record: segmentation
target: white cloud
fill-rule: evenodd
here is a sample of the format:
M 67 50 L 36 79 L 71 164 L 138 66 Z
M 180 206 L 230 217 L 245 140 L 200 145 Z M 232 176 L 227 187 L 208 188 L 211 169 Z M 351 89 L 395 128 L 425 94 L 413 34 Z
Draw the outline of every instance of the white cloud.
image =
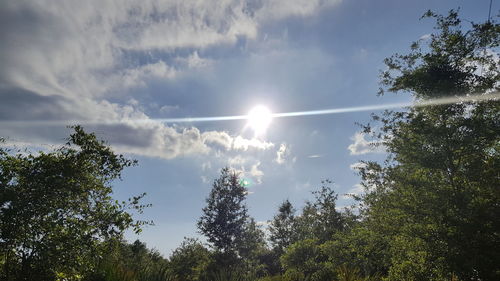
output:
M 260 164 L 261 164 L 259 160 L 258 162 L 252 165 L 249 172 L 247 173 L 249 174 L 255 179 L 258 184 L 262 183 L 262 177 L 264 176 L 264 172 L 263 171 L 259 169 Z
M 341 2 L 341 0 L 297 0 L 293 1 L 283 0 L 269 0 L 265 1 L 255 1 L 261 4 L 260 9 L 258 9 L 257 17 L 264 21 L 270 19 L 278 19 L 287 17 L 292 16 L 308 16 L 315 13 L 319 10 L 327 8 L 337 4 Z
M 18 0 L 6 3 L 0 7 L 0 16 L 9 22 L 0 28 L 0 33 L 5 43 L 0 48 L 0 60 L 4 71 L 0 76 L 11 85 L 45 95 L 56 93 L 72 96 L 100 96 L 119 86 L 135 86 L 148 76 L 173 78 L 181 70 L 173 67 L 170 63 L 160 59 L 141 65 L 129 59 L 129 51 L 146 53 L 155 50 L 172 53 L 180 49 L 196 48 L 200 49 L 223 44 L 235 44 L 239 38 L 255 39 L 263 22 L 282 19 L 291 16 L 310 16 L 319 10 L 340 2 L 339 0 L 304 0 L 296 1 L 274 0 L 270 1 L 236 0 L 220 1 L 216 0 L 196 1 L 173 0 L 169 1 L 152 0 L 134 1 L 130 0 L 116 1 L 111 0 L 77 1 L 40 1 Z M 210 59 L 201 58 L 196 50 L 185 57 L 174 57 L 182 60 L 188 68 L 197 68 L 212 64 Z
M 296 159 L 295 157 L 291 158 L 291 151 L 290 146 L 284 143 L 282 143 L 276 153 L 275 163 L 276 162 L 281 165 L 291 161 L 292 163 L 296 161 Z
M 224 132 L 219 132 L 213 131 L 211 132 L 205 132 L 203 136 L 204 142 L 217 145 L 226 150 L 230 150 L 232 146 L 232 144 L 234 140 L 228 133 Z
M 214 64 L 214 60 L 206 58 L 202 58 L 199 56 L 197 51 L 194 51 L 192 54 L 187 57 L 179 57 L 175 59 L 182 64 L 186 65 L 189 68 L 203 68 L 208 67 Z
M 211 162 L 207 162 L 203 163 L 201 167 L 202 169 L 202 171 L 206 171 L 211 169 L 212 167 L 212 166 Z
M 202 133 L 196 128 L 183 128 L 179 129 L 152 122 L 143 122 L 141 123 L 133 122 L 116 125 L 99 125 L 92 127 L 92 131 L 102 131 L 106 132 L 105 138 L 119 153 L 128 153 L 137 155 L 167 159 L 190 155 L 199 155 L 207 154 L 213 149 L 203 142 Z
M 159 112 L 163 114 L 172 112 L 173 111 L 178 110 L 180 107 L 177 105 L 164 105 L 159 108 Z
M 105 138 L 122 153 L 132 153 L 138 155 L 168 159 L 190 155 L 205 155 L 211 152 L 216 152 L 229 151 L 232 147 L 227 143 L 232 143 L 237 139 L 247 141 L 250 143 L 248 147 L 259 149 L 266 149 L 273 146 L 263 146 L 259 143 L 255 143 L 240 136 L 235 138 L 224 132 L 214 131 L 200 132 L 196 127 L 184 128 L 169 127 L 159 123 L 151 122 L 142 122 L 138 124 L 134 122 L 129 122 L 126 127 L 120 126 L 116 133 L 112 135 L 113 129 L 109 127 L 104 128 L 110 135 Z M 98 132 L 103 129 L 97 129 Z M 136 139 L 144 139 L 139 141 Z
M 227 132 L 215 131 L 209 131 L 201 132 L 197 127 L 190 127 L 186 128 L 166 125 L 150 119 L 141 111 L 136 109 L 134 103 L 126 105 L 120 105 L 106 101 L 95 103 L 87 100 L 88 105 L 75 108 L 75 115 L 89 114 L 92 118 L 82 123 L 86 130 L 96 132 L 100 138 L 106 139 L 117 152 L 167 159 L 171 159 L 184 156 L 205 155 L 212 153 L 222 153 L 234 151 L 245 152 L 251 149 L 266 150 L 274 146 L 273 143 L 247 139 L 241 136 L 231 136 Z M 29 127 L 13 127 L 10 131 L 8 126 L 3 133 L 7 135 L 17 136 L 20 140 L 17 145 L 22 145 L 23 141 L 35 139 L 38 143 L 57 144 L 57 140 L 49 134 L 41 135 L 36 133 L 38 124 L 34 123 Z M 88 112 L 79 112 L 83 108 L 88 108 Z M 66 124 L 70 121 L 62 121 Z
M 184 156 L 234 151 L 265 150 L 272 148 L 273 143 L 255 139 L 248 139 L 217 131 L 202 132 L 196 128 L 182 128 L 170 126 L 152 121 L 135 98 L 123 95 L 127 89 L 146 85 L 149 80 L 163 80 L 176 79 L 183 71 L 210 66 L 215 61 L 200 56 L 204 48 L 236 43 L 240 38 L 255 39 L 263 22 L 278 20 L 291 16 L 310 16 L 319 10 L 339 2 L 339 0 L 305 0 L 289 2 L 284 0 L 262 1 L 228 0 L 187 1 L 179 0 L 166 1 L 154 0 L 44 1 L 16 0 L 0 5 L 0 16 L 6 23 L 0 27 L 0 35 L 5 43 L 0 46 L 0 82 L 4 88 L 0 88 L 0 96 L 7 105 L 7 98 L 16 99 L 23 107 L 8 110 L 9 118 L 23 118 L 59 120 L 67 123 L 73 120 L 92 123 L 86 129 L 106 133 L 103 137 L 121 152 L 167 159 Z M 42 141 L 55 141 L 51 130 L 35 129 L 31 130 L 6 127 L 3 133 Z M 247 169 L 256 176 L 260 176 L 259 163 Z M 163 113 L 175 110 L 177 106 L 163 106 L 158 109 Z M 154 55 L 155 50 L 167 55 L 160 57 Z
M 228 159 L 228 163 L 230 167 L 234 168 L 240 166 L 240 167 L 244 165 L 245 165 L 248 160 L 240 155 L 236 155 L 235 157 L 232 157 Z M 242 171 L 245 169 L 238 169 Z
M 55 150 L 61 147 L 58 145 L 46 143 L 38 143 L 20 140 L 9 138 L 4 139 L 0 139 L 0 148 L 6 150 L 4 151 L 12 152 L 16 154 L 20 154 L 25 156 L 32 155 L 37 155 L 42 152 L 47 153 Z
M 355 163 L 354 163 L 350 165 L 350 169 L 354 171 L 358 171 L 361 167 L 362 168 L 366 167 L 366 164 L 362 162 L 357 162 Z
M 357 132 L 351 139 L 355 142 L 353 143 L 348 146 L 348 150 L 349 150 L 351 155 L 359 155 L 371 153 L 381 153 L 385 152 L 384 148 L 380 145 L 379 146 L 377 141 L 371 141 L 366 139 L 366 134 L 365 134 L 361 132 Z
M 321 158 L 324 156 L 319 154 L 318 154 L 315 154 L 311 155 L 307 156 L 307 157 L 312 159 L 317 158 Z
M 364 188 L 361 184 L 357 184 L 355 185 L 354 185 L 352 189 L 349 190 L 349 193 L 357 195 L 359 195 L 363 193 L 364 193 Z
M 261 150 L 265 150 L 273 147 L 274 145 L 273 143 L 260 140 L 256 138 L 248 139 L 246 139 L 241 136 L 238 136 L 232 140 L 232 148 L 236 150 L 241 150 L 245 151 L 251 148 L 259 149 Z
M 203 137 L 204 142 L 218 145 L 226 150 L 233 150 L 246 151 L 250 149 L 265 150 L 273 147 L 274 145 L 273 143 L 260 140 L 255 138 L 247 139 L 239 135 L 235 137 L 230 136 L 227 132 L 222 132 L 213 131 L 209 132 L 204 132 Z
M 347 191 L 347 193 L 342 196 L 344 199 L 348 199 L 352 198 L 352 195 L 358 196 L 362 195 L 365 191 L 363 186 L 360 184 L 355 184 L 351 189 Z
M 421 40 L 425 41 L 430 39 L 431 38 L 431 34 L 425 34 L 423 35 L 418 39 Z
M 115 75 L 114 79 L 120 81 L 116 87 L 125 87 L 125 88 L 137 86 L 145 86 L 145 80 L 157 78 L 159 79 L 163 78 L 170 79 L 175 77 L 178 71 L 172 67 L 167 65 L 165 62 L 160 60 L 156 63 L 146 64 L 136 68 L 127 69 L 120 73 L 118 78 Z
M 248 178 L 252 178 L 254 183 L 261 184 L 264 173 L 260 168 L 261 162 L 257 160 L 250 157 L 245 157 L 241 155 L 236 155 L 236 156 L 228 158 L 227 163 L 229 167 L 233 169 L 238 173 L 239 173 L 241 177 Z

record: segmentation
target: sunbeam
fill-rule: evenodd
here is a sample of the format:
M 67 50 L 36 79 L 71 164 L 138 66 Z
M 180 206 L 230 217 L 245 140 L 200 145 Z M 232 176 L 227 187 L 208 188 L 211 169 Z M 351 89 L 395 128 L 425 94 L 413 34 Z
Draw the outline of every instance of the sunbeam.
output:
M 383 104 L 349 107 L 318 110 L 277 113 L 269 113 L 271 118 L 293 117 L 334 114 L 366 111 L 390 109 L 409 107 L 423 107 L 437 105 L 443 105 L 464 102 L 483 102 L 491 100 L 496 100 L 500 99 L 500 92 L 486 94 L 455 97 L 450 97 L 419 101 L 415 102 L 391 103 Z M 253 117 L 250 114 L 246 115 L 221 116 L 205 117 L 193 117 L 171 118 L 130 119 L 115 121 L 102 121 L 80 120 L 0 120 L 0 124 L 19 125 L 19 126 L 36 124 L 53 125 L 82 124 L 82 125 L 89 124 L 111 124 L 131 122 L 137 123 L 146 122 L 175 123 L 186 123 L 211 122 L 241 120 L 248 120 Z

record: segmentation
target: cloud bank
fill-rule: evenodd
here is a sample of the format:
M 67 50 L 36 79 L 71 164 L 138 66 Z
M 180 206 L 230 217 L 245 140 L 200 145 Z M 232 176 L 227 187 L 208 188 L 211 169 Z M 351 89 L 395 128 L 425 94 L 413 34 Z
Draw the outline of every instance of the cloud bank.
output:
M 192 127 L 185 128 L 147 121 L 150 115 L 137 103 L 127 103 L 139 94 L 131 90 L 145 86 L 157 80 L 166 81 L 175 80 L 184 73 L 209 67 L 217 63 L 215 59 L 202 56 L 203 50 L 220 46 L 235 46 L 241 40 L 253 40 L 257 38 L 260 28 L 267 23 L 291 17 L 308 17 L 322 9 L 337 4 L 341 0 L 304 0 L 291 2 L 282 0 L 258 1 L 215 1 L 148 0 L 138 1 L 127 0 L 63 1 L 38 1 L 19 0 L 7 1 L 0 6 L 0 33 L 3 43 L 0 47 L 0 111 L 0 120 L 78 120 L 101 122 L 87 129 L 103 133 L 112 145 L 122 152 L 168 159 L 186 155 L 206 154 L 213 150 L 232 151 L 266 150 L 273 147 L 272 143 L 230 135 L 226 132 L 214 131 L 201 132 L 198 128 Z M 60 136 L 62 129 L 25 127 L 5 123 L 2 127 L 2 134 L 43 142 L 54 141 L 54 135 Z M 162 107 L 166 112 L 179 106 L 166 104 Z M 147 120 L 141 124 L 133 123 L 133 119 Z

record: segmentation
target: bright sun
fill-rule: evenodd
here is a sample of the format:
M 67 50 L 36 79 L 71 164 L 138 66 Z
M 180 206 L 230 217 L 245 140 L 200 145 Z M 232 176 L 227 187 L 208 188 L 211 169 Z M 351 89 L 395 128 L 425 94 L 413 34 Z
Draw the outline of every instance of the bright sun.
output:
M 255 107 L 248 113 L 247 117 L 248 121 L 248 125 L 253 129 L 256 136 L 260 135 L 264 133 L 268 127 L 272 119 L 272 114 L 270 110 L 266 107 L 261 105 Z

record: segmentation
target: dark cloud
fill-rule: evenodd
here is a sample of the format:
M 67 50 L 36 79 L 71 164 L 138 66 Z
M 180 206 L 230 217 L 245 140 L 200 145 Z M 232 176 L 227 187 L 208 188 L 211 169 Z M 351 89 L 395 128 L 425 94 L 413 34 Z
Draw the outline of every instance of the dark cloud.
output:
M 19 88 L 0 87 L 0 98 L 2 102 L 0 104 L 0 120 L 5 121 L 21 121 L 32 120 L 36 121 L 43 120 L 67 120 L 78 119 L 79 116 L 75 115 L 75 112 L 71 112 L 70 107 L 70 101 L 62 96 L 58 95 L 47 96 L 43 96 L 31 91 Z

